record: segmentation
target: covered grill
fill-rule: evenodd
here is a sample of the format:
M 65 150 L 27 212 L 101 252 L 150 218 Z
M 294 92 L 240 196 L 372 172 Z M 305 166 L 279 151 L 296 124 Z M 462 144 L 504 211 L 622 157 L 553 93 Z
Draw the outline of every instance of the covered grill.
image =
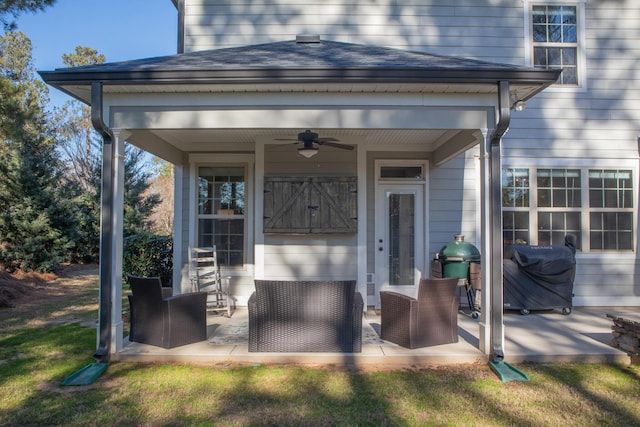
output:
M 565 239 L 565 245 L 540 246 L 512 244 L 505 250 L 504 269 L 504 309 L 520 310 L 521 314 L 527 314 L 532 310 L 539 310 L 559 308 L 566 315 L 570 314 L 572 308 L 573 286 L 576 266 L 575 253 L 575 236 L 567 235 Z

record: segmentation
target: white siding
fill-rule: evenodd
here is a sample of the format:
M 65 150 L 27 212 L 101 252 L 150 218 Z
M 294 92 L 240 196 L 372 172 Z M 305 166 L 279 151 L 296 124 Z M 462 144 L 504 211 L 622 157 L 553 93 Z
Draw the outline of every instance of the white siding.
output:
M 448 0 L 414 1 L 372 0 L 363 1 L 349 0 L 339 0 L 316 2 L 301 0 L 265 0 L 261 1 L 245 0 L 185 0 L 186 10 L 185 52 L 208 49 L 289 40 L 293 40 L 297 34 L 319 34 L 323 39 L 355 43 L 370 44 L 430 52 L 437 54 L 484 58 L 502 58 L 501 62 L 523 57 L 522 4 L 518 1 L 479 0 L 459 2 Z
M 430 168 L 430 210 L 428 219 L 430 230 L 430 246 L 428 250 L 428 257 L 432 259 L 443 246 L 453 240 L 456 234 L 463 234 L 466 241 L 475 245 L 480 245 L 475 240 L 477 229 L 477 210 L 479 205 L 476 201 L 476 194 L 477 174 L 474 158 L 477 154 L 477 147 L 461 155 L 437 168 Z
M 276 280 L 354 280 L 357 276 L 357 250 L 355 233 L 346 235 L 322 235 L 318 236 L 310 235 L 273 235 L 265 237 L 265 278 Z

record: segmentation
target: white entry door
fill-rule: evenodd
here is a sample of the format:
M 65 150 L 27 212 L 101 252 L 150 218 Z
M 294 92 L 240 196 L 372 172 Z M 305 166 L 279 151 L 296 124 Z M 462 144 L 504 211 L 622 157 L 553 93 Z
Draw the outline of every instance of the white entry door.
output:
M 376 263 L 375 280 L 376 284 L 375 305 L 379 308 L 379 290 L 391 290 L 414 296 L 424 267 L 424 226 L 425 222 L 424 211 L 424 184 L 387 184 L 379 183 L 376 196 L 376 210 L 375 239 Z

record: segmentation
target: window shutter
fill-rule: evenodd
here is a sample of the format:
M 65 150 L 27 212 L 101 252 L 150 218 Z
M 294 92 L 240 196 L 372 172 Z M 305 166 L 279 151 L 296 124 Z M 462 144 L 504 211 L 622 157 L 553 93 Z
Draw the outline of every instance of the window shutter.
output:
M 265 177 L 264 188 L 264 233 L 301 234 L 352 233 L 357 232 L 357 184 L 356 177 Z

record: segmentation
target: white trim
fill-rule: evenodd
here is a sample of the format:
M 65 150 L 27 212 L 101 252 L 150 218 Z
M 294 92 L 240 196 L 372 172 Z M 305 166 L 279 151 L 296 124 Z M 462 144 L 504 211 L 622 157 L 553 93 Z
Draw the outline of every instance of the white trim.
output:
M 635 297 L 626 295 L 624 296 L 606 296 L 601 295 L 597 296 L 573 296 L 572 306 L 577 307 L 636 307 L 640 306 L 640 297 Z
M 387 214 L 377 209 L 380 202 L 380 188 L 385 187 L 397 187 L 401 189 L 405 187 L 421 188 L 422 205 L 419 206 L 422 211 L 422 223 L 416 224 L 417 228 L 416 232 L 421 234 L 422 242 L 421 247 L 415 248 L 417 272 L 416 283 L 412 286 L 394 286 L 393 290 L 414 296 L 417 291 L 417 284 L 420 278 L 430 276 L 430 263 L 428 259 L 428 251 L 424 249 L 429 247 L 430 242 L 429 216 L 429 187 L 428 183 L 429 169 L 429 164 L 427 160 L 387 159 L 377 159 L 374 163 L 374 209 L 376 213 L 374 220 L 374 229 L 379 231 L 380 223 Z M 380 179 L 380 173 L 382 166 L 422 166 L 423 174 L 422 179 Z M 377 263 L 379 234 L 374 232 L 373 238 L 374 252 L 374 262 Z M 381 284 L 376 282 L 375 305 L 379 308 L 379 291 L 383 288 Z M 382 277 L 376 267 L 375 276 L 377 280 Z M 382 243 L 387 246 L 387 241 Z
M 514 168 L 522 167 L 550 168 L 626 168 L 630 168 L 636 170 L 638 167 L 638 158 L 603 159 L 601 158 L 552 158 L 548 157 L 542 158 L 506 156 L 502 156 L 502 166 Z
M 532 18 L 531 10 L 533 5 L 561 5 L 576 6 L 577 12 L 578 36 L 578 45 L 577 72 L 578 86 L 560 85 L 552 85 L 544 90 L 547 92 L 586 92 L 588 88 L 586 50 L 586 21 L 585 17 L 586 13 L 585 8 L 586 0 L 522 0 L 524 5 L 524 55 L 525 65 L 533 67 L 533 47 L 531 30 Z

